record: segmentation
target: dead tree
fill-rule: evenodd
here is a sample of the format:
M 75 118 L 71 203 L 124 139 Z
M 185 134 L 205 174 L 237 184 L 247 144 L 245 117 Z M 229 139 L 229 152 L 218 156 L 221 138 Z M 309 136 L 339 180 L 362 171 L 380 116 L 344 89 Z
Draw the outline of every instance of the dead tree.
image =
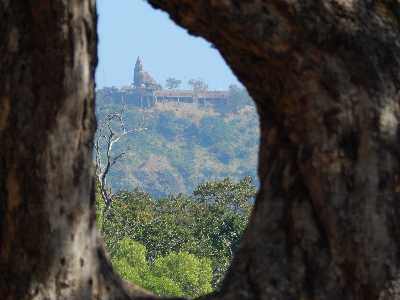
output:
M 105 211 L 107 211 L 111 205 L 113 198 L 115 194 L 112 190 L 111 186 L 108 182 L 108 175 L 113 166 L 125 156 L 128 148 L 123 151 L 116 153 L 113 150 L 114 145 L 121 141 L 121 139 L 133 133 L 139 133 L 147 129 L 144 127 L 140 127 L 128 130 L 125 125 L 125 115 L 127 108 L 127 104 L 123 101 L 122 107 L 120 111 L 107 114 L 101 122 L 100 122 L 96 136 L 95 144 L 96 164 L 96 171 L 98 186 L 105 205 Z

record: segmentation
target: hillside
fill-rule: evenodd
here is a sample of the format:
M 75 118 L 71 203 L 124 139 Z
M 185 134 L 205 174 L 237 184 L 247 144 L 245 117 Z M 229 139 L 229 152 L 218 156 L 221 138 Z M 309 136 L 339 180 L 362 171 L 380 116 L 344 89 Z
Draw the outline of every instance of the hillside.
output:
M 159 197 L 172 193 L 190 193 L 199 184 L 205 181 L 230 177 L 234 179 L 240 179 L 246 176 L 256 177 L 256 165 L 259 139 L 258 116 L 252 103 L 246 92 L 236 87 L 230 87 L 231 99 L 227 106 L 222 110 L 217 111 L 211 107 L 197 107 L 193 104 L 179 103 L 158 103 L 150 108 L 142 108 L 127 104 L 124 115 L 125 125 L 128 129 L 142 128 L 143 130 L 129 134 L 120 140 L 112 150 L 116 153 L 122 151 L 126 152 L 124 158 L 114 165 L 110 173 L 110 181 L 114 191 L 121 190 L 131 190 L 138 188 L 150 193 L 154 196 Z M 121 101 L 124 97 L 124 89 L 98 89 L 97 94 L 97 114 L 99 126 L 103 123 L 105 116 L 112 112 L 120 111 L 123 106 Z

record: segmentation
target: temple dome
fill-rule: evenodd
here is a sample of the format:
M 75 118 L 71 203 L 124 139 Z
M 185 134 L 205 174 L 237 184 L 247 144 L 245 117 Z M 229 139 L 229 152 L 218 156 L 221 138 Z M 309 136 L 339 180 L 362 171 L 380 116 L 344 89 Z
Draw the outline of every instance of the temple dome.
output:
M 144 69 L 142 61 L 140 57 L 138 57 L 135 65 L 134 72 L 134 80 L 133 84 L 135 88 L 143 88 L 157 90 L 161 88 L 161 85 L 157 83 L 148 72 L 144 71 Z

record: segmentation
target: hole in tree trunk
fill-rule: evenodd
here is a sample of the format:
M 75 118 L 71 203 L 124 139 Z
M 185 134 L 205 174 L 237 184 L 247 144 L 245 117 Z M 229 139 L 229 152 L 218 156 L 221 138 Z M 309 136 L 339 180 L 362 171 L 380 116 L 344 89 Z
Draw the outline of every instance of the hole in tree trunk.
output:
M 164 296 L 183 296 L 193 298 L 218 289 L 234 253 L 238 246 L 252 207 L 258 182 L 256 172 L 259 132 L 258 116 L 252 100 L 214 48 L 202 39 L 192 37 L 171 22 L 165 14 L 156 11 L 143 2 L 124 1 L 116 7 L 105 1 L 98 1 L 99 23 L 99 64 L 96 75 L 96 112 L 98 120 L 95 149 L 97 176 L 97 222 L 115 269 L 126 280 Z

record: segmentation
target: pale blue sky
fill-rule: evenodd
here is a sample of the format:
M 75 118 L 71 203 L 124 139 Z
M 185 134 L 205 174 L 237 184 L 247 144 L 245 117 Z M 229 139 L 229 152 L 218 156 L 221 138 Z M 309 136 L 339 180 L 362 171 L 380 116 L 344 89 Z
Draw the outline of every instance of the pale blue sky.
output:
M 165 84 L 165 78 L 174 77 L 180 79 L 185 83 L 192 78 L 202 78 L 208 83 L 210 89 L 224 89 L 233 83 L 238 84 L 237 80 L 218 52 L 207 42 L 203 39 L 191 36 L 183 29 L 174 24 L 165 13 L 153 9 L 143 0 L 97 0 L 99 19 L 99 64 L 97 69 L 96 78 L 97 87 L 101 88 L 105 86 L 124 86 L 132 83 L 133 69 L 137 56 L 141 56 L 146 70 L 161 84 Z

